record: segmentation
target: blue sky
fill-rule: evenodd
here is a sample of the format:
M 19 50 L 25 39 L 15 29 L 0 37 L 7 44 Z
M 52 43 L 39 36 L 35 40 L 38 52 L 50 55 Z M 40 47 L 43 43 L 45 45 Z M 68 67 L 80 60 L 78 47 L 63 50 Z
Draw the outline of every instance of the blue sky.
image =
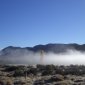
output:
M 4 47 L 12 45 L 15 46 L 22 46 L 20 47 L 33 46 L 39 44 L 56 43 L 77 43 L 81 44 L 85 43 L 85 0 L 0 0 L 0 48 L 4 48 Z

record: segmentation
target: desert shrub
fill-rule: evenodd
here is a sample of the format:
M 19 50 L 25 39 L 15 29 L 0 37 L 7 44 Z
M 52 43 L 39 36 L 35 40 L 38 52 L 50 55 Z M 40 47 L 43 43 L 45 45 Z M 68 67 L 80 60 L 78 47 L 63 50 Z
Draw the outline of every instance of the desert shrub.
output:
M 45 81 L 43 80 L 39 80 L 35 81 L 33 85 L 45 85 Z M 46 85 L 47 85 L 47 84 L 46 83 Z
M 51 75 L 55 74 L 55 66 L 53 65 L 46 65 L 42 73 L 42 76 L 47 75 Z
M 10 72 L 10 71 L 14 71 L 19 68 L 18 67 L 18 66 L 9 66 L 5 68 L 5 71 Z
M 1 80 L 0 81 L 0 85 L 5 85 L 7 83 L 5 81 Z
M 49 71 L 46 70 L 42 72 L 42 76 L 49 75 L 50 75 L 54 72 L 51 70 L 47 70 Z
M 59 82 L 54 85 L 70 85 L 68 82 Z M 72 85 L 74 84 L 70 84 Z M 76 85 L 77 85 L 77 84 L 76 83 Z
M 54 75 L 56 76 L 52 76 L 50 80 L 53 81 L 63 81 L 64 80 L 64 76 L 60 75 Z
M 53 70 L 57 69 L 56 68 L 53 64 L 51 65 L 46 65 L 46 68 Z
M 13 77 L 14 76 L 15 77 L 20 76 L 24 76 L 24 71 L 20 69 L 17 69 L 14 73 Z
M 12 75 L 16 77 L 17 76 L 24 76 L 25 74 L 26 68 L 22 66 L 20 66 L 14 71 L 14 75 Z
M 30 74 L 37 75 L 38 71 L 38 69 L 36 68 L 30 68 L 27 72 L 27 74 Z
M 14 82 L 14 85 L 23 85 L 27 83 L 24 81 L 20 81 L 22 80 Z
M 37 66 L 37 70 L 38 68 L 40 72 L 41 71 L 45 69 L 45 65 L 42 65 L 38 64 Z
M 55 73 L 58 74 L 62 74 L 63 76 L 64 72 L 62 69 L 56 69 Z
M 11 80 L 7 80 L 6 85 L 13 85 L 13 82 Z

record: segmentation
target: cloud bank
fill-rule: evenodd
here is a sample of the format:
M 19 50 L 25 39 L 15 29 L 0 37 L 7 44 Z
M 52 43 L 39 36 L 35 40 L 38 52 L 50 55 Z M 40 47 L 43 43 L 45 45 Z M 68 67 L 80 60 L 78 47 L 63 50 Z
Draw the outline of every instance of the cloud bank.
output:
M 35 53 L 31 51 L 28 52 L 27 50 L 21 52 L 18 50 L 16 51 L 14 51 L 9 54 L 11 55 L 1 56 L 0 54 L 0 62 L 3 64 L 29 64 L 27 65 L 32 64 L 30 65 L 39 64 L 48 64 L 63 65 L 68 65 L 72 64 L 85 65 L 85 54 L 83 51 L 83 53 L 79 51 L 73 50 L 68 50 L 67 52 L 58 54 L 52 53 L 52 52 L 40 54 L 42 53 L 38 52 Z

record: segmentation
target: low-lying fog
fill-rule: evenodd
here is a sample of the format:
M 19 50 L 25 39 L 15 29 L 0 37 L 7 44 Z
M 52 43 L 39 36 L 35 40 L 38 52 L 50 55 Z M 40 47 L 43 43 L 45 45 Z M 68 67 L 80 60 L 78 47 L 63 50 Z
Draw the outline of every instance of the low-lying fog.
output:
M 50 52 L 48 53 L 44 53 L 42 54 L 38 52 L 39 53 L 28 52 L 30 53 L 24 53 L 23 55 L 17 54 L 17 51 L 16 53 L 9 55 L 11 56 L 0 57 L 0 62 L 4 63 L 7 64 L 5 63 L 14 64 L 52 64 L 63 65 L 76 64 L 80 65 L 81 64 L 85 64 L 85 53 L 83 53 L 78 51 L 72 50 L 67 51 L 66 53 L 56 54 Z

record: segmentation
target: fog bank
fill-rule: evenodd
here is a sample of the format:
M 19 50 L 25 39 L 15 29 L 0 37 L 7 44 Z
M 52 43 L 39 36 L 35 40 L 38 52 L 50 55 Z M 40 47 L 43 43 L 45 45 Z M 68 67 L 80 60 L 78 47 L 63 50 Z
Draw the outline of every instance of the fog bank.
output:
M 83 52 L 84 53 L 74 50 L 68 50 L 67 52 L 58 54 L 52 53 L 53 52 L 45 53 L 41 54 L 40 52 L 36 52 L 36 53 L 29 51 L 30 52 L 25 51 L 24 53 L 22 52 L 17 51 L 13 52 L 8 56 L 3 56 L 3 58 L 0 54 L 0 63 L 5 64 L 32 64 L 30 65 L 37 64 L 48 64 L 63 65 L 78 64 L 78 65 L 83 64 L 85 65 L 85 53 Z

